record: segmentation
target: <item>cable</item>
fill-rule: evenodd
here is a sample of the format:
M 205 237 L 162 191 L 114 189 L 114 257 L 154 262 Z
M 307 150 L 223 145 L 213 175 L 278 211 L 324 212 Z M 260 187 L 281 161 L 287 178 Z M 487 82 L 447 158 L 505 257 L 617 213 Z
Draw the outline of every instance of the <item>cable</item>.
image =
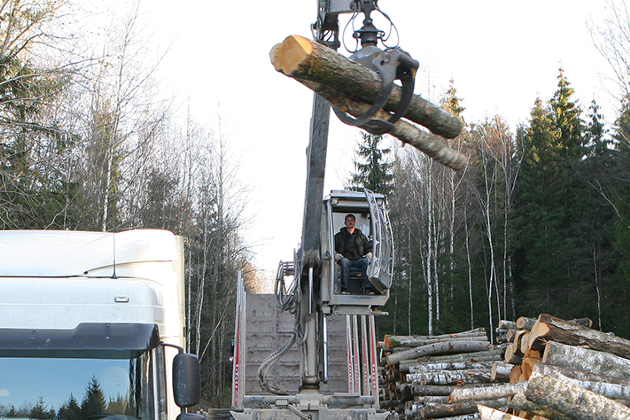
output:
M 258 382 L 262 389 L 277 395 L 289 395 L 288 392 L 268 383 L 266 376 L 270 368 L 282 358 L 291 348 L 296 342 L 300 334 L 299 321 L 299 309 L 300 295 L 299 282 L 295 275 L 296 271 L 294 263 L 280 261 L 277 272 L 275 284 L 275 294 L 277 307 L 280 313 L 286 311 L 295 314 L 296 323 L 293 332 L 289 341 L 276 350 L 266 358 L 261 364 L 257 372 L 257 376 Z M 287 276 L 293 276 L 293 283 L 290 289 L 287 289 L 285 279 Z M 298 265 L 299 267 L 299 261 L 297 257 Z
M 296 334 L 293 333 L 290 340 L 266 358 L 261 364 L 257 372 L 257 376 L 258 382 L 262 389 L 277 395 L 289 395 L 289 392 L 288 392 L 268 383 L 266 379 L 266 376 L 270 368 L 287 353 L 296 341 Z

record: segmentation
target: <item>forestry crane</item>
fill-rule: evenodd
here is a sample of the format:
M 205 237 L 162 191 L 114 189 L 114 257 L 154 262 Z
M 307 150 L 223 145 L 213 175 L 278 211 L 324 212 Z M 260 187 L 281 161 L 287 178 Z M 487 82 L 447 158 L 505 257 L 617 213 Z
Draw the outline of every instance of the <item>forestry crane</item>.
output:
M 367 190 L 362 192 L 334 191 L 322 201 L 331 103 L 315 93 L 313 104 L 307 160 L 307 173 L 301 246 L 291 263 L 280 263 L 276 283 L 276 299 L 280 310 L 295 313 L 295 330 L 291 340 L 267 358 L 258 369 L 258 380 L 266 395 L 244 395 L 243 378 L 238 370 L 246 351 L 242 328 L 242 292 L 239 292 L 235 346 L 233 397 L 233 415 L 236 420 L 322 420 L 326 419 L 383 420 L 391 414 L 379 408 L 377 370 L 377 355 L 374 316 L 385 314 L 377 309 L 387 302 L 393 274 L 393 244 L 392 231 L 383 196 Z M 371 13 L 380 13 L 389 19 L 378 7 L 376 0 L 318 0 L 318 17 L 312 28 L 315 41 L 335 51 L 341 44 L 339 34 L 339 14 L 363 15 L 363 26 L 352 35 L 361 46 L 349 59 L 378 73 L 382 81 L 376 100 L 362 115 L 350 115 L 345 108 L 333 105 L 334 112 L 344 123 L 359 127 L 373 134 L 390 133 L 400 118 L 406 114 L 414 98 L 414 77 L 419 64 L 399 48 L 379 49 L 378 44 L 386 41 L 385 33 L 374 26 Z M 373 243 L 373 256 L 366 274 L 378 293 L 367 295 L 361 286 L 362 280 L 351 277 L 350 294 L 342 294 L 340 289 L 339 268 L 334 259 L 334 233 L 343 225 L 344 215 L 355 213 L 357 224 Z M 345 317 L 348 357 L 348 392 L 323 395 L 319 386 L 328 381 L 328 333 L 329 317 Z M 265 376 L 271 365 L 287 353 L 296 342 L 300 356 L 300 384 L 298 394 L 291 395 L 269 383 Z M 397 107 L 385 118 L 380 118 L 392 91 L 397 88 L 402 90 Z M 293 278 L 294 282 L 285 284 L 285 278 Z

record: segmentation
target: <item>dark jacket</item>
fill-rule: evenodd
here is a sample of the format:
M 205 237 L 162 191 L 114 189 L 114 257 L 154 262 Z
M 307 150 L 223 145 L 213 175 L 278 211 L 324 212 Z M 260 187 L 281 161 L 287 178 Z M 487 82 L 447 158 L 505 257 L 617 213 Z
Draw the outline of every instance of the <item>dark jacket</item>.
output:
M 347 230 L 345 226 L 334 236 L 335 244 L 335 252 L 341 254 L 346 258 L 352 261 L 358 260 L 364 257 L 368 252 L 372 252 L 372 244 L 367 238 L 359 229 L 355 228 L 353 233 L 351 235 Z

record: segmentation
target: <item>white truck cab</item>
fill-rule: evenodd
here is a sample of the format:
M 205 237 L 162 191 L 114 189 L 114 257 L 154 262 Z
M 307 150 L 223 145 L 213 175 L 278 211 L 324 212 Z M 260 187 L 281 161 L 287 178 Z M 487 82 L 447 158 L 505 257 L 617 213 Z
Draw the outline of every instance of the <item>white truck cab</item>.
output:
M 0 417 L 34 417 L 27 412 L 34 407 L 45 413 L 44 417 L 60 420 L 116 419 L 121 420 L 175 419 L 178 415 L 186 417 L 185 407 L 197 404 L 199 397 L 199 371 L 197 357 L 184 354 L 184 286 L 182 240 L 170 232 L 161 230 L 134 230 L 117 233 L 64 231 L 0 231 L 0 373 Z

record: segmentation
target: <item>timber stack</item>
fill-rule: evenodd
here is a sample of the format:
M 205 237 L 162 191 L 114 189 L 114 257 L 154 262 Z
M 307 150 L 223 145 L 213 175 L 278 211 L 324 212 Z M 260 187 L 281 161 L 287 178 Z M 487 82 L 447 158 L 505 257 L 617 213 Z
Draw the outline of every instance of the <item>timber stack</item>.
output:
M 521 317 L 515 321 L 500 321 L 497 330 L 497 345 L 490 345 L 482 329 L 434 337 L 405 337 L 387 336 L 382 344 L 383 358 L 382 408 L 394 409 L 409 419 L 422 419 L 437 418 L 456 420 L 481 419 L 531 419 L 538 420 L 551 419 L 630 419 L 630 341 L 592 328 L 592 320 L 584 318 L 567 321 L 542 313 L 537 319 Z M 487 348 L 482 351 L 477 348 L 484 341 Z M 454 345 L 443 345 L 447 341 Z
M 381 361 L 383 366 L 381 389 L 381 406 L 405 415 L 409 419 L 441 418 L 462 420 L 478 418 L 478 401 L 468 401 L 449 403 L 449 396 L 456 389 L 468 390 L 479 389 L 489 389 L 501 384 L 508 384 L 512 366 L 503 361 L 504 346 L 491 344 L 483 327 L 463 332 L 433 336 L 402 336 L 386 335 L 380 346 L 383 356 Z M 508 399 L 504 397 L 496 398 L 490 396 L 482 401 L 488 406 L 506 409 Z

